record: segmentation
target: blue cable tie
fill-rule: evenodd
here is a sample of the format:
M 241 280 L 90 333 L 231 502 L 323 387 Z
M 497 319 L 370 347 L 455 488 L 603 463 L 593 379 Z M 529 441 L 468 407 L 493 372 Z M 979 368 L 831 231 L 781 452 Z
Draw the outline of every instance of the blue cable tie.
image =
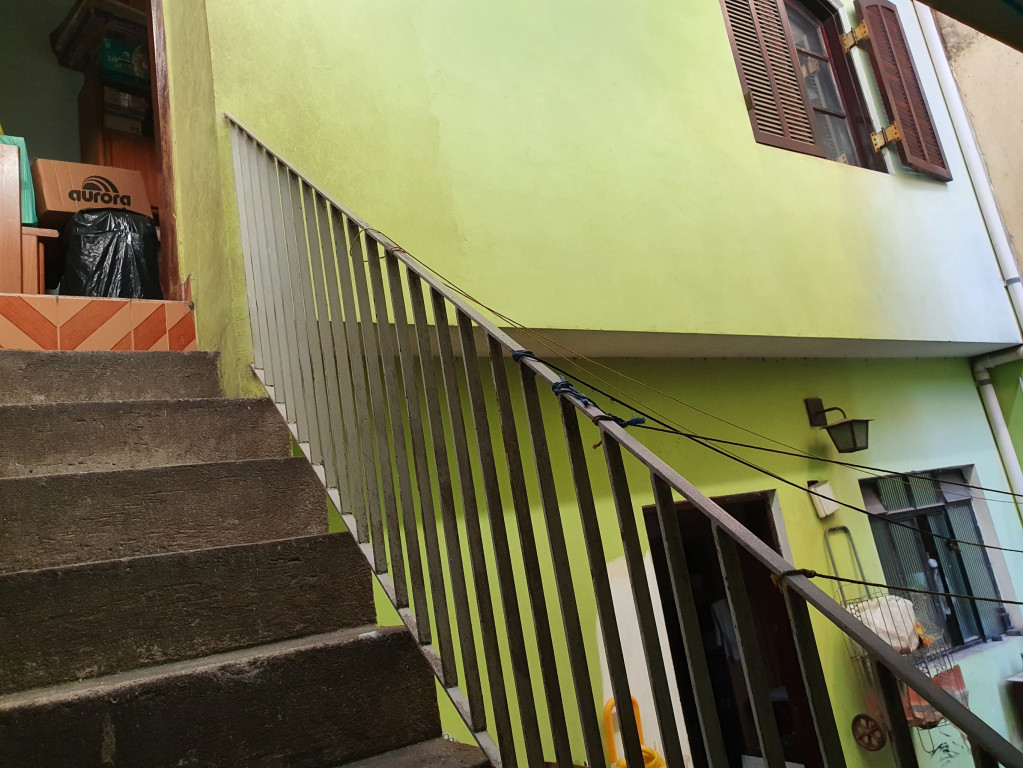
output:
M 523 349 L 519 349 L 512 352 L 512 358 L 514 362 L 518 362 L 525 358 L 534 359 L 539 360 L 531 351 Z
M 576 398 L 583 406 L 596 405 L 591 400 L 577 390 L 569 381 L 563 379 L 552 384 L 552 390 L 557 396 L 566 395 L 570 395 Z
M 644 424 L 646 420 L 644 416 L 636 416 L 627 420 L 622 419 L 619 417 L 613 416 L 615 423 L 624 428 L 635 426 L 638 426 Z

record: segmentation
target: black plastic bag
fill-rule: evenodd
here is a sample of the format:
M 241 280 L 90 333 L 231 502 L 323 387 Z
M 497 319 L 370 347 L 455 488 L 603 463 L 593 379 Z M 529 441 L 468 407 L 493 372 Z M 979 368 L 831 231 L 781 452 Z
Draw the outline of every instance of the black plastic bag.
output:
M 124 210 L 93 209 L 76 212 L 65 229 L 66 255 L 63 275 L 60 285 L 60 294 L 78 296 L 145 299 L 162 299 L 158 271 L 159 246 L 153 221 L 147 216 Z

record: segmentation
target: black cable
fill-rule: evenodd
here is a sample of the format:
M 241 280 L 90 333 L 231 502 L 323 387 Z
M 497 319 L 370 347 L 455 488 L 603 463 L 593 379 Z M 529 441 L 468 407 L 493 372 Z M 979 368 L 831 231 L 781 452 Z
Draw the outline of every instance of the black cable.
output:
M 961 599 L 1000 604 L 1009 604 L 1023 606 L 1023 601 L 1018 601 L 991 597 L 975 596 L 894 585 L 858 579 L 823 574 L 811 569 L 794 569 L 770 575 L 776 586 L 780 586 L 783 580 L 789 576 L 800 575 L 809 578 L 820 578 L 833 581 L 865 586 L 949 598 Z
M 763 446 L 690 433 L 680 433 L 678 429 L 629 403 L 596 387 L 587 381 L 544 359 L 537 357 L 538 360 L 562 375 L 573 379 L 579 383 L 618 404 L 628 408 L 650 420 L 660 424 L 668 430 L 687 436 L 694 436 L 711 442 L 741 447 L 798 458 L 803 458 L 850 468 L 899 476 L 899 478 L 912 478 L 930 480 L 930 476 L 913 473 L 897 472 L 893 470 L 865 465 L 817 456 L 806 452 L 788 451 Z M 1023 495 L 1008 491 L 952 481 L 942 480 L 942 484 L 966 488 L 983 492 L 997 493 L 1023 499 Z M 906 485 L 914 485 L 903 480 Z M 986 500 L 998 502 L 1003 500 Z
M 661 429 L 640 424 L 637 428 L 669 433 L 686 438 L 714 452 L 718 453 L 759 472 L 816 497 L 837 503 L 841 506 L 883 521 L 887 524 L 905 528 L 922 534 L 926 533 L 915 526 L 891 519 L 886 515 L 872 512 L 866 509 L 821 494 L 773 472 L 679 430 L 670 428 Z M 957 545 L 969 545 L 987 549 L 1023 554 L 1023 549 L 1016 549 L 987 544 L 981 542 L 967 541 L 941 535 L 936 533 L 926 532 L 931 537 L 953 543 Z

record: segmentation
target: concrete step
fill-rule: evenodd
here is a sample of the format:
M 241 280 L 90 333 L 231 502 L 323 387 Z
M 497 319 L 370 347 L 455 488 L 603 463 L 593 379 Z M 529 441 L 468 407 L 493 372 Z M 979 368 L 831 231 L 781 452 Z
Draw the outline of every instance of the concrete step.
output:
M 488 768 L 491 764 L 479 748 L 439 738 L 341 766 L 340 768 Z
M 0 350 L 0 404 L 90 401 L 117 401 L 220 397 L 218 371 L 218 354 L 201 352 L 44 352 Z
M 116 471 L 0 479 L 0 572 L 20 571 L 149 554 L 244 544 L 327 532 L 326 493 L 307 461 L 300 458 L 281 458 Z
M 227 653 L 118 675 L 0 697 L 0 765 L 22 768 L 92 768 L 103 765 L 163 768 L 182 765 L 311 768 L 335 766 L 438 737 L 440 732 L 434 680 L 411 635 L 402 628 L 358 628 Z
M 211 399 L 62 403 L 0 406 L 0 477 L 109 470 L 290 456 L 290 434 L 280 414 L 268 398 L 258 399 Z
M 349 534 L 329 534 L 265 543 L 141 557 L 0 575 L 0 615 L 14 619 L 0 622 L 0 694 L 109 674 L 286 639 L 364 625 L 376 621 L 370 571 L 354 539 Z

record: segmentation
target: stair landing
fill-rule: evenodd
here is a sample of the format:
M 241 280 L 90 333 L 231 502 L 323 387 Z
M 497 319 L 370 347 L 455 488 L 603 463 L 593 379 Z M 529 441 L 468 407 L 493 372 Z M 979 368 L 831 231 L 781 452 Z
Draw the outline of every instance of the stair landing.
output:
M 194 351 L 196 347 L 196 333 L 192 306 L 189 302 L 138 300 L 19 294 L 0 294 L 0 349 L 63 351 Z

